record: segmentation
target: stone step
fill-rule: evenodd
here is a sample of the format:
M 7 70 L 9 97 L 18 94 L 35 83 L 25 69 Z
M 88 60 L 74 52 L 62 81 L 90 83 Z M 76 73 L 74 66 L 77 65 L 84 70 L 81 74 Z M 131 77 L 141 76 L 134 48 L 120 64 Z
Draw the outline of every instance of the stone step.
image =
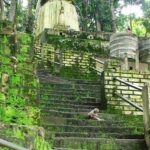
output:
M 38 96 L 40 100 L 40 101 L 53 100 L 61 100 L 59 101 L 64 100 L 70 101 L 68 100 L 72 101 L 76 101 L 85 102 L 83 101 L 88 102 L 86 101 L 91 102 L 101 102 L 100 97 L 88 97 L 90 96 L 86 97 L 81 95 L 77 96 L 79 95 L 64 95 L 50 94 L 40 94 L 42 95 L 38 95 Z
M 99 85 L 100 83 L 100 81 L 88 80 L 73 79 L 65 80 L 67 79 L 61 79 L 59 76 L 58 78 L 45 75 L 38 75 L 39 79 L 41 79 L 43 81 L 48 81 L 50 83 L 58 83 L 57 81 L 59 80 L 60 82 L 59 83 L 66 83 L 75 84 L 79 84 L 94 85 Z
M 75 112 L 65 111 L 59 111 L 56 109 L 52 109 L 46 110 L 48 109 L 42 109 L 41 112 L 42 118 L 43 116 L 47 116 L 47 115 L 51 117 L 62 117 L 67 118 L 65 117 L 71 118 L 75 118 L 80 119 L 78 118 L 83 119 L 88 119 L 88 112 L 79 112 L 73 111 Z M 106 120 L 110 120 L 111 118 L 111 120 L 115 118 L 117 118 L 117 116 L 110 115 L 108 114 L 109 115 L 105 114 L 101 114 L 101 113 L 97 116 L 99 116 L 99 118 Z
M 46 109 L 41 111 L 42 115 L 42 116 L 46 116 L 46 115 L 50 116 L 57 115 L 56 117 L 62 117 L 67 118 L 65 117 L 80 119 L 87 119 L 87 112 L 80 112 L 72 111 L 74 112 L 66 111 L 59 111 L 56 109 L 57 110 L 53 109 L 55 110 L 52 109 L 54 107 L 50 106 L 51 109 L 48 110 Z M 112 114 L 100 113 L 98 114 L 99 118 L 101 118 L 105 120 L 114 120 L 119 121 L 121 119 L 120 116 L 116 115 L 118 114 Z M 93 107 L 92 109 L 96 107 L 90 106 L 88 106 L 84 105 L 85 106 L 81 105 L 69 105 L 69 109 L 70 107 L 71 106 L 72 106 L 72 108 L 76 107 L 77 108 L 81 108 L 79 107 L 83 108 Z M 53 106 L 57 107 L 56 106 L 55 103 Z M 60 107 L 59 103 L 58 106 L 59 107 Z M 125 116 L 124 119 L 126 118 Z M 63 105 L 61 106 L 63 107 Z M 68 107 L 64 107 L 66 108 Z M 65 106 L 67 105 L 64 105 Z M 91 110 L 90 108 L 89 109 Z M 79 118 L 80 117 L 82 118 Z
M 82 83 L 87 84 L 98 84 L 99 86 L 100 82 L 101 81 L 88 80 L 74 79 L 70 79 L 67 81 L 69 81 L 80 84 Z
M 51 117 L 57 116 L 58 117 L 64 117 L 67 118 L 65 117 L 72 118 L 86 118 L 87 117 L 87 113 L 83 112 L 77 112 L 79 113 L 75 112 L 66 112 L 54 110 L 50 110 L 44 109 L 45 110 L 41 110 L 42 117 L 43 116 L 47 116 L 47 115 Z
M 54 145 L 58 147 L 65 148 L 75 149 L 90 150 L 144 150 L 148 149 L 146 147 L 145 140 L 143 139 L 116 139 L 98 138 L 91 138 L 67 137 L 57 137 L 56 136 Z
M 74 125 L 75 126 L 93 126 L 108 127 L 115 127 L 116 125 L 119 126 L 123 126 L 125 123 L 125 121 L 121 121 L 107 120 L 103 120 L 99 121 L 90 119 L 84 119 L 68 118 L 64 118 L 54 117 L 44 116 L 41 120 L 41 122 L 43 122 L 47 124 L 49 123 L 58 124 Z M 143 126 L 138 126 L 141 127 Z
M 52 94 L 63 95 L 67 95 L 82 96 L 86 96 L 95 97 L 99 97 L 100 96 L 100 92 L 98 91 L 99 92 L 91 91 L 83 91 L 85 92 L 81 91 L 64 91 L 57 89 L 59 90 L 41 90 L 39 91 L 43 94 Z
M 42 97 L 40 98 L 45 97 L 53 98 L 56 97 L 63 97 L 64 99 L 64 97 L 72 99 L 76 99 L 78 98 L 82 99 L 80 98 L 87 99 L 85 98 L 90 99 L 100 99 L 100 95 L 98 94 L 99 95 L 95 94 L 90 94 L 92 95 L 86 94 L 78 94 L 80 95 L 73 93 L 68 93 L 70 94 L 64 93 L 59 94 L 61 93 L 55 93 L 51 92 L 53 93 L 46 93 L 48 94 L 42 93 L 38 96 Z
M 53 110 L 55 110 L 63 112 L 86 112 L 86 113 L 90 112 L 90 109 L 78 108 L 65 108 L 61 107 L 63 108 L 59 107 L 55 107 L 55 106 L 50 108 L 52 109 Z M 48 110 L 50 109 L 49 107 L 45 106 L 40 106 L 40 109 L 43 110 L 43 109 Z
M 45 87 L 40 88 L 41 91 L 45 91 L 50 90 L 51 91 L 52 90 L 56 91 L 54 90 L 59 91 L 59 90 L 62 91 L 70 91 L 83 92 L 100 92 L 100 91 L 99 87 L 98 89 L 91 89 L 93 88 L 88 89 L 80 88 L 81 89 L 73 87 L 71 88 L 67 88 L 59 86 L 57 87 L 56 85 L 56 87 L 52 85 L 49 86 L 52 86 L 47 88 Z
M 93 101 L 89 102 L 91 101 L 87 102 L 89 101 L 85 102 L 87 101 L 73 100 L 65 100 L 51 99 L 45 99 L 41 101 L 49 104 L 54 103 L 59 103 L 68 104 L 81 105 L 89 105 L 96 106 L 100 106 L 100 103 L 98 102 L 91 102 Z
M 86 133 L 84 132 L 93 133 L 116 133 L 129 134 L 133 134 L 135 130 L 135 127 L 131 127 L 129 128 L 117 126 L 113 127 L 110 126 L 110 127 L 93 126 L 80 126 L 68 125 L 64 125 L 58 124 L 57 126 L 54 124 L 50 124 L 42 123 L 42 126 L 46 128 L 46 130 L 58 132 L 75 132 Z M 136 129 L 136 133 L 137 131 L 138 130 L 142 130 L 140 129 Z
M 40 82 L 40 88 L 44 88 L 42 87 L 46 88 L 50 87 L 48 88 L 59 88 L 57 87 L 65 88 L 69 88 L 73 89 L 71 88 L 76 89 L 76 88 L 81 89 L 87 90 L 90 89 L 95 90 L 96 88 L 96 90 L 100 89 L 100 85 L 93 85 L 79 84 L 71 84 L 57 83 L 52 83 L 44 82 Z
M 59 103 L 54 103 L 42 102 L 41 100 L 40 105 L 40 106 L 44 107 L 45 106 L 49 107 L 49 109 L 50 109 L 54 107 L 65 108 L 69 108 L 74 109 L 72 108 L 85 109 L 90 109 L 90 110 L 95 108 L 97 106 L 86 105 L 82 105 L 68 104 L 64 104 L 57 102 Z
M 78 150 L 76 149 L 64 148 L 62 148 L 54 147 L 53 150 Z
M 41 121 L 47 124 L 49 123 L 58 124 L 74 125 L 79 126 L 106 126 L 104 127 L 109 126 L 107 127 L 112 126 L 123 126 L 125 122 L 125 121 L 104 120 L 99 121 L 90 119 L 80 119 L 72 118 L 68 118 L 52 117 L 46 116 L 42 118 Z
M 54 133 L 55 135 L 55 137 L 77 137 L 82 138 L 80 137 L 87 138 L 110 138 L 125 139 L 144 139 L 144 134 L 129 134 L 123 133 L 125 134 L 119 133 L 104 133 L 106 134 L 102 133 L 89 133 L 73 132 L 57 132 L 53 133 L 48 133 L 53 135 Z

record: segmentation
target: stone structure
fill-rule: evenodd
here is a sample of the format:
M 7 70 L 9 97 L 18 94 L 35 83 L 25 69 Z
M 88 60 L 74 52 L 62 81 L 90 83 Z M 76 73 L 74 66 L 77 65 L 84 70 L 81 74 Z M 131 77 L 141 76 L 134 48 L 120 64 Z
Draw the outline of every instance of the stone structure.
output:
M 145 62 L 150 63 L 150 38 L 146 39 L 139 40 L 140 52 L 140 58 L 142 62 Z
M 128 58 L 136 59 L 135 58 L 135 52 L 138 48 L 138 38 L 132 34 L 130 33 L 117 33 L 113 34 L 110 38 L 110 55 L 111 57 L 124 58 L 125 56 L 126 54 Z
M 37 22 L 36 35 L 38 35 L 44 31 L 44 29 L 49 28 L 53 29 L 57 28 L 64 29 L 79 31 L 79 27 L 78 16 L 74 5 L 73 5 L 71 0 L 49 0 L 42 6 L 40 8 L 38 7 L 39 12 L 37 14 Z
M 144 94 L 142 95 L 143 101 L 144 113 L 143 117 L 144 119 L 145 133 L 145 139 L 147 144 L 148 150 L 150 150 L 150 85 L 145 85 L 142 92 Z
M 105 88 L 106 96 L 108 100 L 108 105 L 110 105 L 114 107 L 119 110 L 121 110 L 123 114 L 127 114 L 142 115 L 143 113 L 139 111 L 130 105 L 126 102 L 119 98 L 113 95 L 114 90 L 115 88 L 116 92 L 127 98 L 136 104 L 142 107 L 143 107 L 142 96 L 142 91 L 139 91 L 135 89 L 117 81 L 114 82 L 112 78 L 117 77 L 133 84 L 140 87 L 144 87 L 145 83 L 149 83 L 150 81 L 150 73 L 141 73 L 133 71 L 127 71 L 117 70 L 113 70 L 113 68 L 117 68 L 118 64 L 118 62 L 114 61 L 108 61 L 107 69 L 105 72 Z

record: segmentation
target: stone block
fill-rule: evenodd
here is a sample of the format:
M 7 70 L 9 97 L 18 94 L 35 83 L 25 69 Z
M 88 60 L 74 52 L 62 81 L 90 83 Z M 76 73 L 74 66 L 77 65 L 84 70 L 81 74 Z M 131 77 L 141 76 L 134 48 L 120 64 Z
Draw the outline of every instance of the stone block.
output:
M 140 87 L 142 87 L 146 84 L 144 83 L 138 83 L 139 88 Z
M 139 111 L 135 111 L 134 110 L 133 115 L 143 115 L 143 112 Z
M 135 108 L 131 106 L 125 106 L 122 108 L 126 111 L 130 110 L 131 111 L 135 111 Z
M 137 90 L 134 88 L 129 86 L 129 90 L 133 91 Z
M 120 94 L 122 93 L 122 91 L 117 89 L 116 92 Z
M 150 80 L 146 79 L 141 79 L 140 81 L 144 83 L 149 83 L 150 81 Z
M 132 74 L 121 74 L 121 77 L 125 77 L 130 78 L 132 77 Z
M 117 85 L 121 85 L 121 82 L 117 81 L 115 81 L 114 84 Z
M 113 77 L 114 76 L 113 72 L 110 72 L 109 71 L 108 76 Z
M 118 101 L 109 101 L 108 103 L 113 105 L 117 105 L 118 103 Z
M 133 78 L 143 78 L 143 75 L 139 74 L 133 74 Z
M 122 111 L 123 114 L 129 115 L 133 113 L 132 111 Z
M 116 109 L 121 109 L 122 111 L 123 107 L 124 106 L 115 106 Z
M 123 99 L 120 103 L 120 105 L 124 106 L 128 106 L 130 105 L 126 102 L 123 101 Z
M 105 85 L 108 85 L 109 81 L 107 80 L 105 80 Z
M 150 74 L 145 77 L 145 78 L 150 79 Z
M 133 99 L 142 99 L 141 95 L 130 95 L 130 98 Z
M 108 97 L 112 97 L 112 94 L 107 93 L 106 96 L 106 97 L 110 98 Z
M 113 81 L 111 81 L 113 80 L 109 81 L 109 85 L 115 85 Z
M 120 77 L 120 73 L 112 73 L 113 77 Z
M 117 89 L 124 90 L 128 90 L 128 86 L 117 86 Z
M 132 92 L 136 95 L 142 95 L 142 92 L 138 91 L 134 91 Z
M 128 82 L 132 82 L 132 83 L 136 82 L 140 82 L 140 79 L 134 78 L 129 78 Z
M 115 87 L 112 85 L 105 85 L 105 88 L 108 89 L 113 89 Z
M 129 95 L 133 94 L 133 91 L 122 91 L 122 94 L 126 94 Z

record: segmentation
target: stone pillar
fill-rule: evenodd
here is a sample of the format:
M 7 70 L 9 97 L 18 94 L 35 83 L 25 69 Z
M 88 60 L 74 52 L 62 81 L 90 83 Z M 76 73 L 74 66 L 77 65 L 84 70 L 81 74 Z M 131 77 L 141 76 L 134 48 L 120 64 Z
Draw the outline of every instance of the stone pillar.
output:
M 150 150 L 150 85 L 146 85 L 143 87 L 142 96 L 143 100 L 143 104 L 144 116 L 143 114 L 144 119 L 145 133 L 145 138 L 148 149 L 149 150 Z
M 124 68 L 125 70 L 129 70 L 128 57 L 127 53 L 125 53 L 124 64 Z
M 136 50 L 135 61 L 135 68 L 138 72 L 139 70 L 139 50 Z

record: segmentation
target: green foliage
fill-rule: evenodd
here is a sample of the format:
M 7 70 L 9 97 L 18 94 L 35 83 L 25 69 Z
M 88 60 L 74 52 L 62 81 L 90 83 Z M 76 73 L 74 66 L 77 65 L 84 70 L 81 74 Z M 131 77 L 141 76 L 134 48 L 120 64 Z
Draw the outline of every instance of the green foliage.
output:
M 16 56 L 17 60 L 17 71 L 14 75 L 13 64 L 13 63 L 11 59 L 11 55 L 5 55 L 5 51 L 4 47 L 9 49 L 7 50 L 11 52 L 10 47 L 6 47 L 9 42 L 9 36 L 0 36 L 0 40 L 1 56 L 0 54 L 1 61 L 4 65 L 0 68 L 0 72 L 1 74 L 6 73 L 8 74 L 9 78 L 8 82 L 4 84 L 6 84 L 7 89 L 5 94 L 0 93 L 0 118 L 1 122 L 10 123 L 14 123 L 27 125 L 38 124 L 39 117 L 40 113 L 39 109 L 35 107 L 27 106 L 33 104 L 36 97 L 36 92 L 33 88 L 27 89 L 21 88 L 28 85 L 36 88 L 38 84 L 36 78 L 33 74 L 33 68 L 32 63 L 25 63 L 26 60 L 29 60 L 31 62 L 30 56 L 28 52 L 30 47 L 29 47 L 31 42 L 31 38 L 29 35 L 25 34 L 18 34 L 18 41 L 20 45 L 21 49 L 19 54 L 18 52 Z M 24 69 L 28 69 L 28 72 L 25 73 Z M 31 73 L 29 75 L 29 71 L 30 69 Z
M 18 138 L 19 139 L 25 140 L 25 139 L 22 132 L 19 128 L 18 128 L 14 130 L 14 137 Z
M 93 53 L 95 52 L 100 55 L 106 54 L 104 54 L 104 50 L 101 46 L 100 40 L 102 39 L 92 39 L 94 40 L 86 39 L 82 39 L 81 40 L 82 36 L 79 38 L 68 38 L 57 36 L 49 36 L 48 35 L 47 40 L 48 43 L 53 45 L 53 47 L 55 47 L 59 48 L 64 51 L 69 50 L 71 50 L 83 52 L 93 52 Z
M 36 149 L 39 150 L 52 150 L 52 146 L 47 142 L 46 142 L 44 138 L 38 136 L 36 137 L 34 143 L 35 141 Z
M 126 115 L 123 115 L 121 110 L 115 109 L 111 106 L 108 106 L 106 111 L 104 111 L 104 112 L 112 114 L 117 114 L 115 118 L 113 119 L 120 121 L 118 120 L 123 120 L 124 122 L 124 126 L 128 128 L 133 128 L 134 126 L 134 130 L 131 132 L 134 134 L 142 134 L 144 133 L 143 128 L 144 130 L 143 125 L 144 127 L 143 120 L 143 116 Z
M 119 16 L 117 18 L 118 31 L 126 31 L 126 30 L 128 26 L 128 17 L 127 16 L 123 14 L 119 14 Z
M 146 31 L 145 36 L 146 36 L 150 35 L 150 18 L 143 18 L 142 20 L 144 28 L 145 26 Z
M 143 26 L 143 21 L 140 19 L 135 19 L 137 20 L 133 20 L 132 23 L 132 29 L 133 33 L 134 33 L 139 37 L 144 37 L 146 33 L 146 29 L 144 25 Z
M 20 41 L 23 45 L 27 45 L 27 44 L 31 43 L 31 39 L 30 35 L 22 33 L 22 35 L 21 33 L 18 37 Z
M 73 2 L 75 2 L 77 9 L 78 12 L 80 16 L 80 24 L 83 31 L 97 31 L 97 21 L 99 21 L 100 22 L 102 31 L 112 31 L 112 21 L 111 16 L 110 1 L 93 0 L 85 1 L 76 0 Z M 114 3 L 114 6 L 115 8 L 118 4 L 118 0 L 116 0 Z M 97 14 L 97 18 L 96 16 Z

